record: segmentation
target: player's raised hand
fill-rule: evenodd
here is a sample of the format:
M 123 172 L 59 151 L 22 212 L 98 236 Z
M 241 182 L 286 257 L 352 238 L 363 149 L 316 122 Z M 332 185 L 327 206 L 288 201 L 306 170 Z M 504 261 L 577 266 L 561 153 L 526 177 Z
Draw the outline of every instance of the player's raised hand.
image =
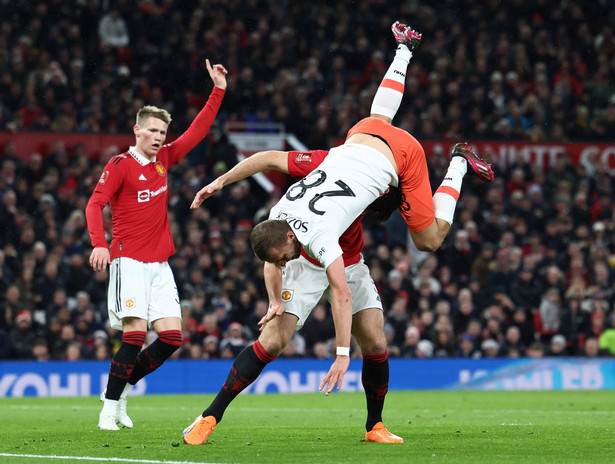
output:
M 206 66 L 210 76 L 212 78 L 214 85 L 222 89 L 226 89 L 227 85 L 226 78 L 225 76 L 229 72 L 220 64 L 211 65 L 208 59 L 206 59 Z
M 349 356 L 337 356 L 336 359 L 329 370 L 327 374 L 322 381 L 319 387 L 319 391 L 322 391 L 325 386 L 327 386 L 326 393 L 327 397 L 332 392 L 337 382 L 337 390 L 341 389 L 344 376 L 349 366 L 350 358 Z
M 281 316 L 285 311 L 285 306 L 280 302 L 270 302 L 268 311 L 261 319 L 258 323 L 259 331 L 263 330 L 267 323 L 277 316 Z
M 223 182 L 219 177 L 209 184 L 201 189 L 196 195 L 189 209 L 197 209 L 203 202 L 205 200 L 221 190 L 224 186 Z

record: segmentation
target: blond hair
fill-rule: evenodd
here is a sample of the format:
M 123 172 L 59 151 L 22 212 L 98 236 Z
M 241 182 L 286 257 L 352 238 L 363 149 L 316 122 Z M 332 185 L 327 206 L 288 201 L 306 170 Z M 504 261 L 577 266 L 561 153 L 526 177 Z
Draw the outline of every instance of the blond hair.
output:
M 169 125 L 172 119 L 170 114 L 167 110 L 156 107 L 157 106 L 148 105 L 143 107 L 137 112 L 136 119 L 136 125 L 140 126 L 145 123 L 148 118 L 153 117 L 161 120 Z

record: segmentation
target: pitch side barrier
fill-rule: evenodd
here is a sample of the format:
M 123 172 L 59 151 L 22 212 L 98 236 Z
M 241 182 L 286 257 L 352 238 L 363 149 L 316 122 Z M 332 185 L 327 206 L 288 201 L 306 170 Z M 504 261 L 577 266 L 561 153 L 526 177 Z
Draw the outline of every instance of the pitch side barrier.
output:
M 615 359 L 550 358 L 513 360 L 499 359 L 460 360 L 456 359 L 390 359 L 390 390 L 596 390 L 615 389 Z M 28 362 L 2 361 L 0 365 L 0 397 L 67 397 L 99 395 L 106 385 L 109 361 L 49 362 Z M 208 394 L 216 393 L 226 378 L 232 362 L 225 360 L 194 361 L 190 360 L 167 361 L 158 371 L 146 377 L 130 393 L 134 395 L 199 393 Z M 244 393 L 302 393 L 317 392 L 319 384 L 331 365 L 331 360 L 295 359 L 279 359 L 267 366 L 259 378 Z M 361 391 L 361 360 L 352 359 L 341 391 Z

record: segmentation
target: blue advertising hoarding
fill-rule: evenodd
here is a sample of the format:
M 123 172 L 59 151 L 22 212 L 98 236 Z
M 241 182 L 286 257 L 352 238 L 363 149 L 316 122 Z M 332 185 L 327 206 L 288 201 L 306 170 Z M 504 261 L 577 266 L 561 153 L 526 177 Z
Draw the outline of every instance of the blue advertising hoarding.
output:
M 434 390 L 443 389 L 466 390 L 588 390 L 615 389 L 615 359 L 545 358 L 524 358 L 515 360 L 505 359 L 462 360 L 458 359 L 390 359 L 390 390 Z M 62 397 L 98 395 L 106 385 L 109 363 L 104 361 L 57 362 L 20 362 L 0 361 L 0 398 L 29 396 L 44 397 Z M 161 368 L 144 379 L 130 392 L 134 395 L 153 394 L 206 394 L 217 393 L 228 374 L 232 361 L 221 360 L 203 361 L 179 360 L 166 362 Z M 245 393 L 296 393 L 317 392 L 319 384 L 331 365 L 331 360 L 295 359 L 279 359 L 268 365 L 256 381 L 247 389 Z M 361 391 L 361 359 L 352 359 L 341 391 Z

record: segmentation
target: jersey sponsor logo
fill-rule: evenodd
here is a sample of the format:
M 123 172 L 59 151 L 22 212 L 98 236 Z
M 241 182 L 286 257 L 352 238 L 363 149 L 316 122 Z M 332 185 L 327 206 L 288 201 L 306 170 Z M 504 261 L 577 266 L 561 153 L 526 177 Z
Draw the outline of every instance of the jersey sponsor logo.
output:
M 281 298 L 283 302 L 287 302 L 292 301 L 294 295 L 294 291 L 292 290 L 283 290 L 281 294 Z
M 155 168 L 157 172 L 160 176 L 164 176 L 166 173 L 166 171 L 164 167 L 161 163 L 157 161 L 155 164 Z
M 304 221 L 297 217 L 295 217 L 284 212 L 279 212 L 276 219 L 281 220 L 286 220 L 293 230 L 300 231 L 307 233 L 309 229 L 309 221 Z
M 99 183 L 104 185 L 106 182 L 109 176 L 109 172 L 107 169 L 105 172 L 104 170 L 100 177 L 99 182 Z
M 144 181 L 148 180 L 147 179 L 142 173 L 139 177 L 139 180 Z
M 129 310 L 135 307 L 135 299 L 131 297 L 130 297 L 123 299 L 123 306 L 124 308 Z
M 393 73 L 395 74 L 402 75 L 400 76 L 405 77 L 405 73 L 402 72 L 398 70 L 394 70 Z
M 312 154 L 310 153 L 297 153 L 296 158 L 296 163 L 311 163 L 312 159 Z
M 138 201 L 139 203 L 143 202 L 147 202 L 150 201 L 150 191 L 148 190 L 137 191 Z
M 139 203 L 144 202 L 148 202 L 152 198 L 159 195 L 159 194 L 164 193 L 167 189 L 167 185 L 165 185 L 154 191 L 146 190 L 142 190 L 137 192 L 137 200 Z

